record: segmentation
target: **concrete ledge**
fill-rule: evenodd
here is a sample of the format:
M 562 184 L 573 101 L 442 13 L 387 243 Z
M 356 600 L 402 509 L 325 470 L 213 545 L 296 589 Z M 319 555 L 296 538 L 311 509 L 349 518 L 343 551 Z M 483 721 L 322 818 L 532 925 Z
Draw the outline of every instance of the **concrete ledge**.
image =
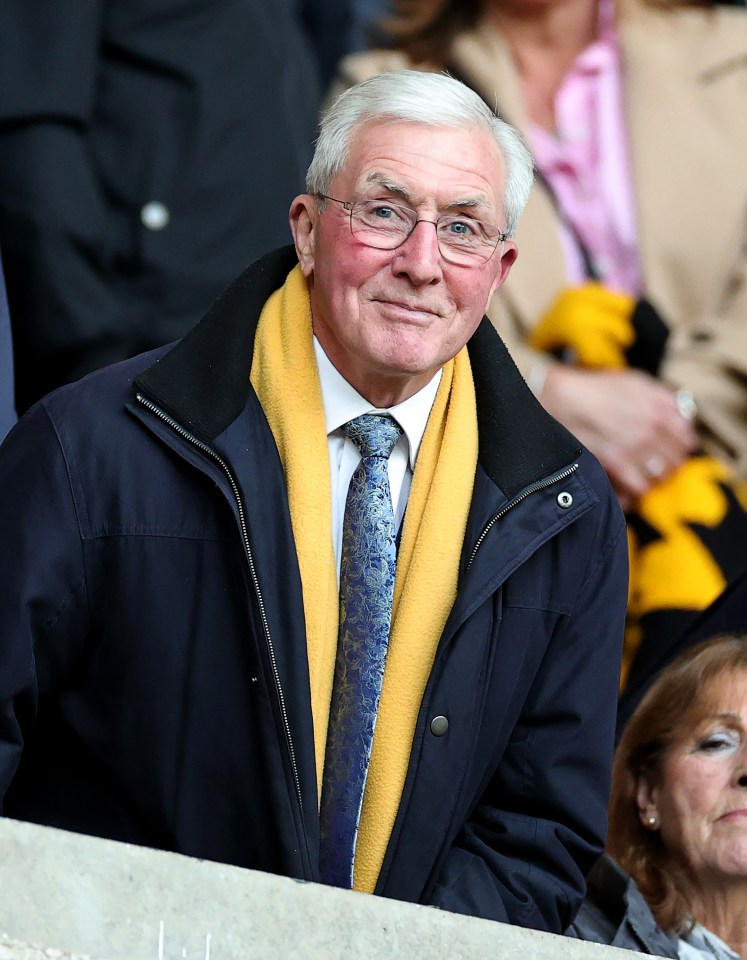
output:
M 80 960 L 84 957 L 111 960 L 275 960 L 319 960 L 384 958 L 396 960 L 491 960 L 520 957 L 524 960 L 628 960 L 631 953 L 430 909 L 152 850 L 73 834 L 0 818 L 0 960 Z
M 71 954 L 52 948 L 44 949 L 27 945 L 20 942 L 9 940 L 0 935 L 0 960 L 94 960 L 90 956 L 81 954 Z

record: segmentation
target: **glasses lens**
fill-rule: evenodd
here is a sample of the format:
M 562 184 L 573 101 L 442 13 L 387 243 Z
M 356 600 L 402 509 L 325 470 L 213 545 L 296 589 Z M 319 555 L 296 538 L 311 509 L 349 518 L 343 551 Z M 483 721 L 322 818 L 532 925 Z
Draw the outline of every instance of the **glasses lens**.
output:
M 355 201 L 350 210 L 350 225 L 353 236 L 361 243 L 379 249 L 394 249 L 405 242 L 419 221 L 417 213 L 412 209 L 382 200 Z M 442 216 L 437 222 L 427 221 L 435 227 L 441 254 L 449 262 L 461 265 L 470 265 L 486 261 L 492 256 L 501 237 L 500 233 L 494 225 L 463 216 Z
M 358 201 L 352 205 L 350 222 L 353 235 L 362 243 L 382 249 L 393 249 L 401 244 L 409 235 L 417 218 L 414 212 L 398 205 L 380 201 Z
M 437 232 L 440 250 L 445 258 L 455 263 L 467 264 L 489 260 L 496 248 L 500 237 L 499 231 L 492 225 L 465 216 L 445 216 L 440 218 L 437 224 Z

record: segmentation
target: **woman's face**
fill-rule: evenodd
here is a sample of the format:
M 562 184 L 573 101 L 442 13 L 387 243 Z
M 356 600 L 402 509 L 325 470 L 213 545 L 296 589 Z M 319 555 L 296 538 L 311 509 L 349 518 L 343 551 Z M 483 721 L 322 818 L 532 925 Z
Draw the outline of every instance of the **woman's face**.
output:
M 723 882 L 726 878 L 747 877 L 747 670 L 741 670 L 713 680 L 703 691 L 709 705 L 708 713 L 676 743 L 664 759 L 661 780 L 657 785 L 640 780 L 638 794 L 639 813 L 644 826 L 659 830 L 667 853 L 698 885 L 704 882 Z M 656 817 L 656 824 L 651 827 L 650 817 Z

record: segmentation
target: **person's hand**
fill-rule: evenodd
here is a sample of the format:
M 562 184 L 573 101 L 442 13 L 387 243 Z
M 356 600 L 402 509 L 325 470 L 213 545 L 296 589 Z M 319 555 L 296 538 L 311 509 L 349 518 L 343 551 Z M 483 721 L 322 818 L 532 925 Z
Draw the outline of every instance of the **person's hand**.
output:
M 540 399 L 548 411 L 571 431 L 597 457 L 607 473 L 624 509 L 629 509 L 640 496 L 679 466 L 697 446 L 697 437 L 692 423 L 682 415 L 673 392 L 647 374 L 635 370 L 589 371 L 554 364 L 548 369 Z

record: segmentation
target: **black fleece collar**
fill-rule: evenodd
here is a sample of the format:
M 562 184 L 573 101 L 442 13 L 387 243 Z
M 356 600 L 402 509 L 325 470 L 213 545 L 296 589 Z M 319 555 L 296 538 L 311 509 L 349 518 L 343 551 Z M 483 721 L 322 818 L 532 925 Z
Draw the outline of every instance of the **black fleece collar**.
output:
M 258 321 L 265 302 L 282 284 L 298 261 L 291 245 L 268 254 L 248 267 L 223 293 L 200 322 L 174 348 L 135 380 L 136 387 L 198 437 L 209 443 L 242 413 L 250 390 L 249 371 Z M 579 455 L 580 446 L 573 436 L 552 418 L 534 398 L 489 320 L 484 318 L 468 345 L 476 390 L 479 438 L 479 459 L 483 469 L 509 498 L 531 483 L 566 466 Z

